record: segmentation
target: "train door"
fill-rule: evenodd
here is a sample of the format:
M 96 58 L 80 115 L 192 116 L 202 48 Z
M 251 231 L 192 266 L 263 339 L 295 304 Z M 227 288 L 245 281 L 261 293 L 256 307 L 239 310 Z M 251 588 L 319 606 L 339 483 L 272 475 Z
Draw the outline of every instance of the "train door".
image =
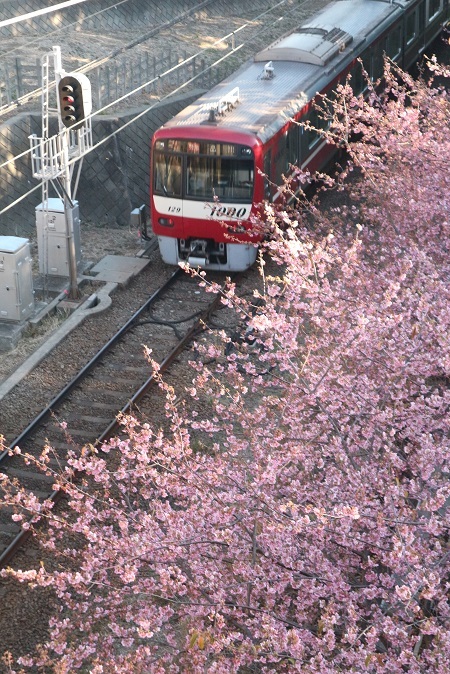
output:
M 387 38 L 382 38 L 373 46 L 371 64 L 371 68 L 370 75 L 373 82 L 375 82 L 383 76 L 384 68 L 384 55 L 387 50 Z
M 291 123 L 288 130 L 286 138 L 286 172 L 290 173 L 291 166 L 298 166 L 300 160 L 299 151 L 300 127 L 295 123 Z
M 269 148 L 264 155 L 264 165 L 263 169 L 264 175 L 264 199 L 268 201 L 272 201 L 273 190 L 272 185 L 272 152 Z
M 292 123 L 277 137 L 278 145 L 276 146 L 276 152 L 273 158 L 272 175 L 272 190 L 271 195 L 273 200 L 277 200 L 281 193 L 281 189 L 292 173 L 292 166 L 297 166 L 299 162 L 299 125 Z M 295 190 L 295 185 L 291 184 L 291 188 Z
M 281 186 L 283 182 L 283 178 L 286 174 L 286 162 L 287 140 L 287 130 L 286 133 L 282 133 L 278 135 L 277 140 L 276 152 L 274 158 L 274 165 L 273 170 L 275 186 L 275 189 L 277 189 Z
M 401 57 L 402 47 L 402 25 L 398 22 L 390 31 L 388 35 L 387 44 L 387 55 L 391 60 L 395 62 L 399 62 Z
M 419 52 L 418 42 L 419 36 L 419 15 L 418 8 L 417 6 L 405 16 L 404 29 L 404 48 L 403 52 L 404 56 L 403 61 L 403 68 L 407 69 L 413 64 L 417 57 Z
M 301 168 L 313 171 L 322 169 L 329 159 L 330 152 L 325 150 L 327 143 L 326 139 L 324 135 L 331 123 L 331 102 L 322 101 L 319 99 L 317 105 L 314 99 L 306 116 L 301 119 L 309 125 L 302 128 L 302 163 Z
M 291 123 L 288 129 L 286 136 L 285 174 L 285 176 L 290 180 L 290 190 L 294 193 L 296 193 L 298 189 L 298 181 L 292 175 L 296 173 L 294 167 L 298 167 L 300 164 L 300 135 L 301 129 L 297 123 Z

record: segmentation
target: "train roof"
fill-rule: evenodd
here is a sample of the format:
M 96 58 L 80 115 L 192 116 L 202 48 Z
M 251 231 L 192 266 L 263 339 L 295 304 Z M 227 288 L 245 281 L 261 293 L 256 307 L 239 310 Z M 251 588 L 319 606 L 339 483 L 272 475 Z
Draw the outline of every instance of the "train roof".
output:
M 206 125 L 253 133 L 264 142 L 285 124 L 288 119 L 301 110 L 308 101 L 364 50 L 365 46 L 383 32 L 411 1 L 390 2 L 386 0 L 336 0 L 288 34 L 282 37 L 257 54 L 253 59 L 171 119 L 163 128 Z M 212 108 L 217 114 L 210 113 Z

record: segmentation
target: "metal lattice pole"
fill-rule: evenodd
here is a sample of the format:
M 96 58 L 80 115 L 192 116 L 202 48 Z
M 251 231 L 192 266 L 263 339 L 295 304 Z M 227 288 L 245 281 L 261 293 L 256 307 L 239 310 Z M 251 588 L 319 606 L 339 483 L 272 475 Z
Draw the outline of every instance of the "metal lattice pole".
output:
M 89 116 L 90 107 L 85 118 L 75 131 L 64 127 L 60 99 L 57 95 L 58 109 L 52 110 L 49 105 L 50 90 L 53 84 L 50 80 L 50 70 L 53 63 L 55 85 L 58 92 L 60 81 L 66 74 L 62 67 L 60 46 L 54 46 L 52 51 L 41 59 L 42 71 L 42 135 L 39 139 L 34 133 L 30 138 L 33 176 L 42 180 L 42 211 L 44 240 L 44 257 L 43 264 L 47 265 L 48 255 L 48 220 L 49 180 L 53 184 L 59 196 L 63 196 L 66 237 L 66 248 L 69 270 L 69 294 L 71 299 L 78 299 L 76 248 L 75 244 L 73 214 L 74 200 L 71 187 L 72 173 L 75 163 L 92 149 L 92 122 Z M 57 112 L 59 121 L 59 133 L 51 137 L 49 130 L 49 112 Z M 74 193 L 77 189 L 81 162 L 79 164 Z
M 41 150 L 41 164 L 43 176 L 41 193 L 42 195 L 41 210 L 42 224 L 42 252 L 43 258 L 42 262 L 44 291 L 47 296 L 48 286 L 48 261 L 49 257 L 48 252 L 49 241 L 48 230 L 48 206 L 49 190 L 48 177 L 46 176 L 49 159 L 48 154 L 48 146 L 43 142 Z M 50 64 L 50 55 L 46 54 L 41 58 L 42 76 L 42 140 L 48 140 L 49 134 L 49 96 L 50 84 L 49 80 Z

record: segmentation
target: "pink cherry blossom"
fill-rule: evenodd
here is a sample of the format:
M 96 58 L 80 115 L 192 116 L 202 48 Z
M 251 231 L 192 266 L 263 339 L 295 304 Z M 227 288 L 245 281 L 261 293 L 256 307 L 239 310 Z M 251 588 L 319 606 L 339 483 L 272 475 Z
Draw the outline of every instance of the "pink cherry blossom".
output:
M 348 151 L 349 161 L 332 177 L 298 174 L 300 184 L 316 181 L 320 196 L 332 187 L 343 198 L 328 209 L 315 198 L 265 208 L 263 253 L 280 264 L 278 276 L 265 278 L 264 291 L 243 299 L 232 285 L 223 302 L 235 309 L 253 338 L 232 343 L 224 334 L 224 348 L 196 345 L 205 360 L 195 367 L 188 393 L 202 403 L 202 413 L 190 416 L 177 401 L 177 392 L 163 381 L 148 348 L 146 353 L 165 396 L 170 431 L 123 416 L 121 438 L 111 440 L 96 454 L 70 454 L 68 471 L 53 478 L 66 491 L 71 514 L 67 519 L 40 504 L 34 496 L 3 480 L 4 500 L 20 516 L 48 518 L 48 534 L 42 544 L 65 563 L 56 571 L 2 572 L 37 586 L 52 586 L 61 602 L 61 614 L 51 620 L 49 639 L 32 658 L 21 658 L 20 667 L 52 672 L 214 673 L 281 672 L 336 674 L 344 671 L 374 674 L 447 674 L 450 668 L 449 539 L 450 270 L 449 237 L 450 181 L 449 100 L 432 82 L 427 85 L 386 64 L 384 90 L 376 91 L 369 82 L 367 100 L 355 97 L 349 84 L 340 85 L 327 138 Z M 51 475 L 51 463 L 26 457 Z M 85 475 L 78 484 L 70 478 L 75 469 Z M 108 464 L 106 453 L 115 454 L 114 466 Z

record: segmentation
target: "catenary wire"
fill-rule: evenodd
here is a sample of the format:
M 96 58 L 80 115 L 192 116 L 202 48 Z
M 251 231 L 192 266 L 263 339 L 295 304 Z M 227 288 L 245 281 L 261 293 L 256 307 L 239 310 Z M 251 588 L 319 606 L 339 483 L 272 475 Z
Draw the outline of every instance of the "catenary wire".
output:
M 210 4 L 214 0 L 202 0 L 193 8 L 180 14 L 170 22 L 163 23 L 157 26 L 148 33 L 143 34 L 137 39 L 115 50 L 105 57 L 94 59 L 78 68 L 75 72 L 87 73 L 96 68 L 100 65 L 104 65 L 119 54 L 148 39 L 163 28 L 180 22 L 194 9 L 196 10 L 201 9 Z M 43 39 L 48 39 L 48 37 L 60 31 L 77 24 L 81 24 L 85 21 L 94 17 L 97 15 L 110 10 L 130 1 L 131 0 L 121 0 L 100 11 L 87 16 L 74 23 L 55 29 L 48 34 L 31 41 L 27 46 Z M 40 87 L 19 97 L 12 103 L 7 104 L 0 108 L 0 116 L 39 96 L 42 92 L 42 88 Z M 24 46 L 19 46 L 7 52 L 4 52 L 0 54 L 3 57 L 15 51 L 20 51 Z M 49 85 L 54 88 L 54 82 Z
M 210 50 L 247 27 L 253 22 L 260 19 L 280 6 L 286 3 L 289 0 L 282 0 L 263 12 L 245 23 L 234 31 L 216 40 L 212 45 L 200 50 L 193 55 L 141 85 L 96 111 L 89 116 L 93 117 L 116 105 L 130 96 L 134 95 L 142 89 L 152 84 L 173 72 L 178 68 L 185 65 L 202 54 Z M 25 156 L 32 151 L 29 149 L 0 164 L 0 170 L 20 158 Z M 211 64 L 198 74 L 198 77 L 206 72 L 216 65 L 233 52 L 232 50 L 227 56 L 222 58 Z M 252 39 L 269 29 L 266 27 L 256 32 L 250 39 Z M 184 84 L 172 92 L 168 95 L 178 92 L 180 88 L 183 88 Z M 305 0 L 302 4 L 306 4 L 313 0 Z M 240 49 L 247 43 L 242 43 L 238 49 Z M 113 133 L 104 140 L 106 140 L 116 134 Z M 83 66 L 80 71 L 85 71 L 86 66 Z M 157 100 L 165 100 L 166 96 Z M 191 84 L 192 79 L 186 82 Z M 280 16 L 277 21 L 282 20 Z
M 235 31 L 219 39 L 210 46 L 200 50 L 191 56 L 148 81 L 144 83 L 96 111 L 89 116 L 92 118 L 102 113 L 131 96 L 137 93 L 144 88 L 156 82 L 166 76 L 174 72 L 179 68 L 185 65 L 207 51 L 211 49 L 246 27 L 249 24 L 245 24 Z M 177 92 L 185 86 L 202 75 L 214 66 L 218 64 L 230 55 L 242 47 L 244 43 L 238 47 L 240 48 L 231 51 L 224 57 L 220 58 L 195 76 L 181 85 L 168 95 L 172 95 Z M 31 148 L 18 155 L 0 164 L 0 170 L 16 160 L 25 156 L 31 152 Z M 158 99 L 157 103 L 168 97 L 166 96 Z M 105 141 L 112 137 L 115 133 L 104 139 Z M 153 104 L 149 109 L 154 108 Z M 134 117 L 133 121 L 139 117 Z
M 107 7 L 79 19 L 78 20 L 60 27 L 52 29 L 49 33 L 27 41 L 26 46 L 28 49 L 31 44 L 32 45 L 60 32 L 76 25 L 81 24 L 87 20 L 102 14 L 123 4 L 130 2 L 130 0 L 119 0 Z M 7 56 L 24 48 L 22 44 L 7 51 L 0 53 L 1 58 Z
M 148 39 L 160 30 L 166 26 L 175 24 L 183 20 L 192 10 L 180 13 L 173 21 L 158 26 L 148 33 L 141 35 L 140 38 L 115 50 L 105 57 L 97 58 L 83 65 L 73 72 L 87 73 L 101 65 L 104 65 L 119 54 Z M 13 110 L 23 103 L 27 102 L 41 94 L 42 90 L 40 87 L 21 96 L 15 101 L 0 108 L 0 116 Z M 271 12 L 281 5 L 285 4 L 289 0 L 281 0 L 279 2 L 245 23 L 236 31 L 249 26 L 251 22 L 259 20 L 267 14 Z M 195 7 L 196 10 L 211 4 L 212 0 L 204 0 Z M 214 44 L 205 48 L 202 52 L 212 48 L 227 38 L 219 38 Z M 56 32 L 66 27 L 54 30 Z M 112 7 L 119 6 L 120 2 Z M 130 0 L 122 0 L 122 2 L 127 2 Z M 306 5 L 306 0 L 302 3 Z M 53 87 L 54 83 L 49 85 Z M 23 48 L 19 46 L 17 49 Z
M 124 124 L 118 129 L 102 139 L 95 145 L 90 148 L 88 152 L 83 155 L 75 157 L 66 164 L 70 166 L 82 157 L 96 149 L 115 136 L 121 131 L 149 112 L 161 102 L 177 93 L 200 77 L 213 67 L 241 49 L 243 45 L 239 46 L 220 59 L 213 63 L 172 91 L 161 97 L 151 105 Z M 37 185 L 0 211 L 0 215 L 6 212 L 16 205 L 35 191 L 42 186 L 40 181 Z M 146 83 L 150 84 L 158 80 L 162 76 L 159 76 Z M 23 156 L 31 152 L 31 148 L 20 155 Z M 15 158 L 0 166 L 0 169 L 7 164 L 15 160 Z M 172 68 L 164 74 L 170 73 L 176 68 Z M 68 133 L 64 129 L 63 133 Z
M 73 165 L 83 156 L 95 150 L 156 107 L 159 103 L 182 91 L 185 87 L 201 77 L 207 72 L 246 46 L 246 41 L 232 49 L 225 55 L 207 66 L 201 71 L 164 96 L 159 97 L 157 101 L 146 108 L 120 127 L 94 145 L 84 154 L 69 160 L 68 166 Z M 232 32 L 217 40 L 210 46 L 200 51 L 145 83 L 91 114 L 91 118 L 116 105 L 130 96 L 134 95 L 142 89 L 156 82 L 184 65 L 194 58 L 209 50 L 242 30 L 256 20 L 262 18 L 287 2 L 287 0 L 280 0 L 276 4 L 255 17 Z M 0 211 L 0 216 L 9 210 L 40 188 L 42 184 L 40 181 L 37 185 Z M 31 148 L 1 164 L 0 169 L 31 153 Z M 262 28 L 251 36 L 251 40 L 270 29 L 272 25 Z M 303 4 L 307 4 L 309 0 L 304 0 Z M 284 17 L 279 17 L 276 21 L 280 21 Z M 66 129 L 61 133 L 67 133 Z
M 281 0 L 263 12 L 250 19 L 235 31 L 223 37 L 218 39 L 211 45 L 198 52 L 193 58 L 213 48 L 234 34 L 247 27 L 253 22 L 259 20 L 279 7 L 284 4 L 289 0 Z M 75 71 L 85 73 L 101 64 L 103 64 L 108 61 L 111 56 L 100 59 L 96 59 L 87 64 L 85 64 Z M 20 101 L 27 100 L 41 93 L 41 89 L 36 90 L 28 93 L 21 97 Z M 140 89 L 135 89 L 110 104 L 106 107 L 111 107 L 128 96 L 132 95 Z M 17 107 L 17 102 L 16 104 L 10 105 L 0 110 L 0 112 L 7 112 L 13 107 Z M 118 6 L 124 2 L 128 2 L 130 0 L 123 0 L 105 9 L 104 11 L 113 7 Z M 207 0 L 199 3 L 198 8 L 200 8 L 210 3 L 211 0 Z M 183 12 L 177 19 L 180 20 L 184 18 L 187 12 Z M 182 61 L 179 65 L 184 65 L 187 61 Z M 96 15 L 94 14 L 84 18 L 89 18 Z M 308 0 L 304 0 L 302 4 L 306 4 Z M 142 88 L 148 85 L 146 84 L 141 86 Z M 61 30 L 57 28 L 54 32 Z M 290 10 L 290 12 L 294 11 L 295 8 Z M 125 48 L 127 48 L 131 45 L 126 45 Z M 122 47 L 119 51 L 124 51 Z M 114 51 L 113 56 L 116 55 Z M 95 112 L 98 114 L 99 110 Z
M 0 22 L 0 28 L 6 27 L 20 22 L 35 18 L 39 16 L 72 6 L 78 4 L 89 1 L 87 0 L 65 0 L 67 1 L 58 4 L 47 7 L 42 8 L 26 14 L 17 16 Z

